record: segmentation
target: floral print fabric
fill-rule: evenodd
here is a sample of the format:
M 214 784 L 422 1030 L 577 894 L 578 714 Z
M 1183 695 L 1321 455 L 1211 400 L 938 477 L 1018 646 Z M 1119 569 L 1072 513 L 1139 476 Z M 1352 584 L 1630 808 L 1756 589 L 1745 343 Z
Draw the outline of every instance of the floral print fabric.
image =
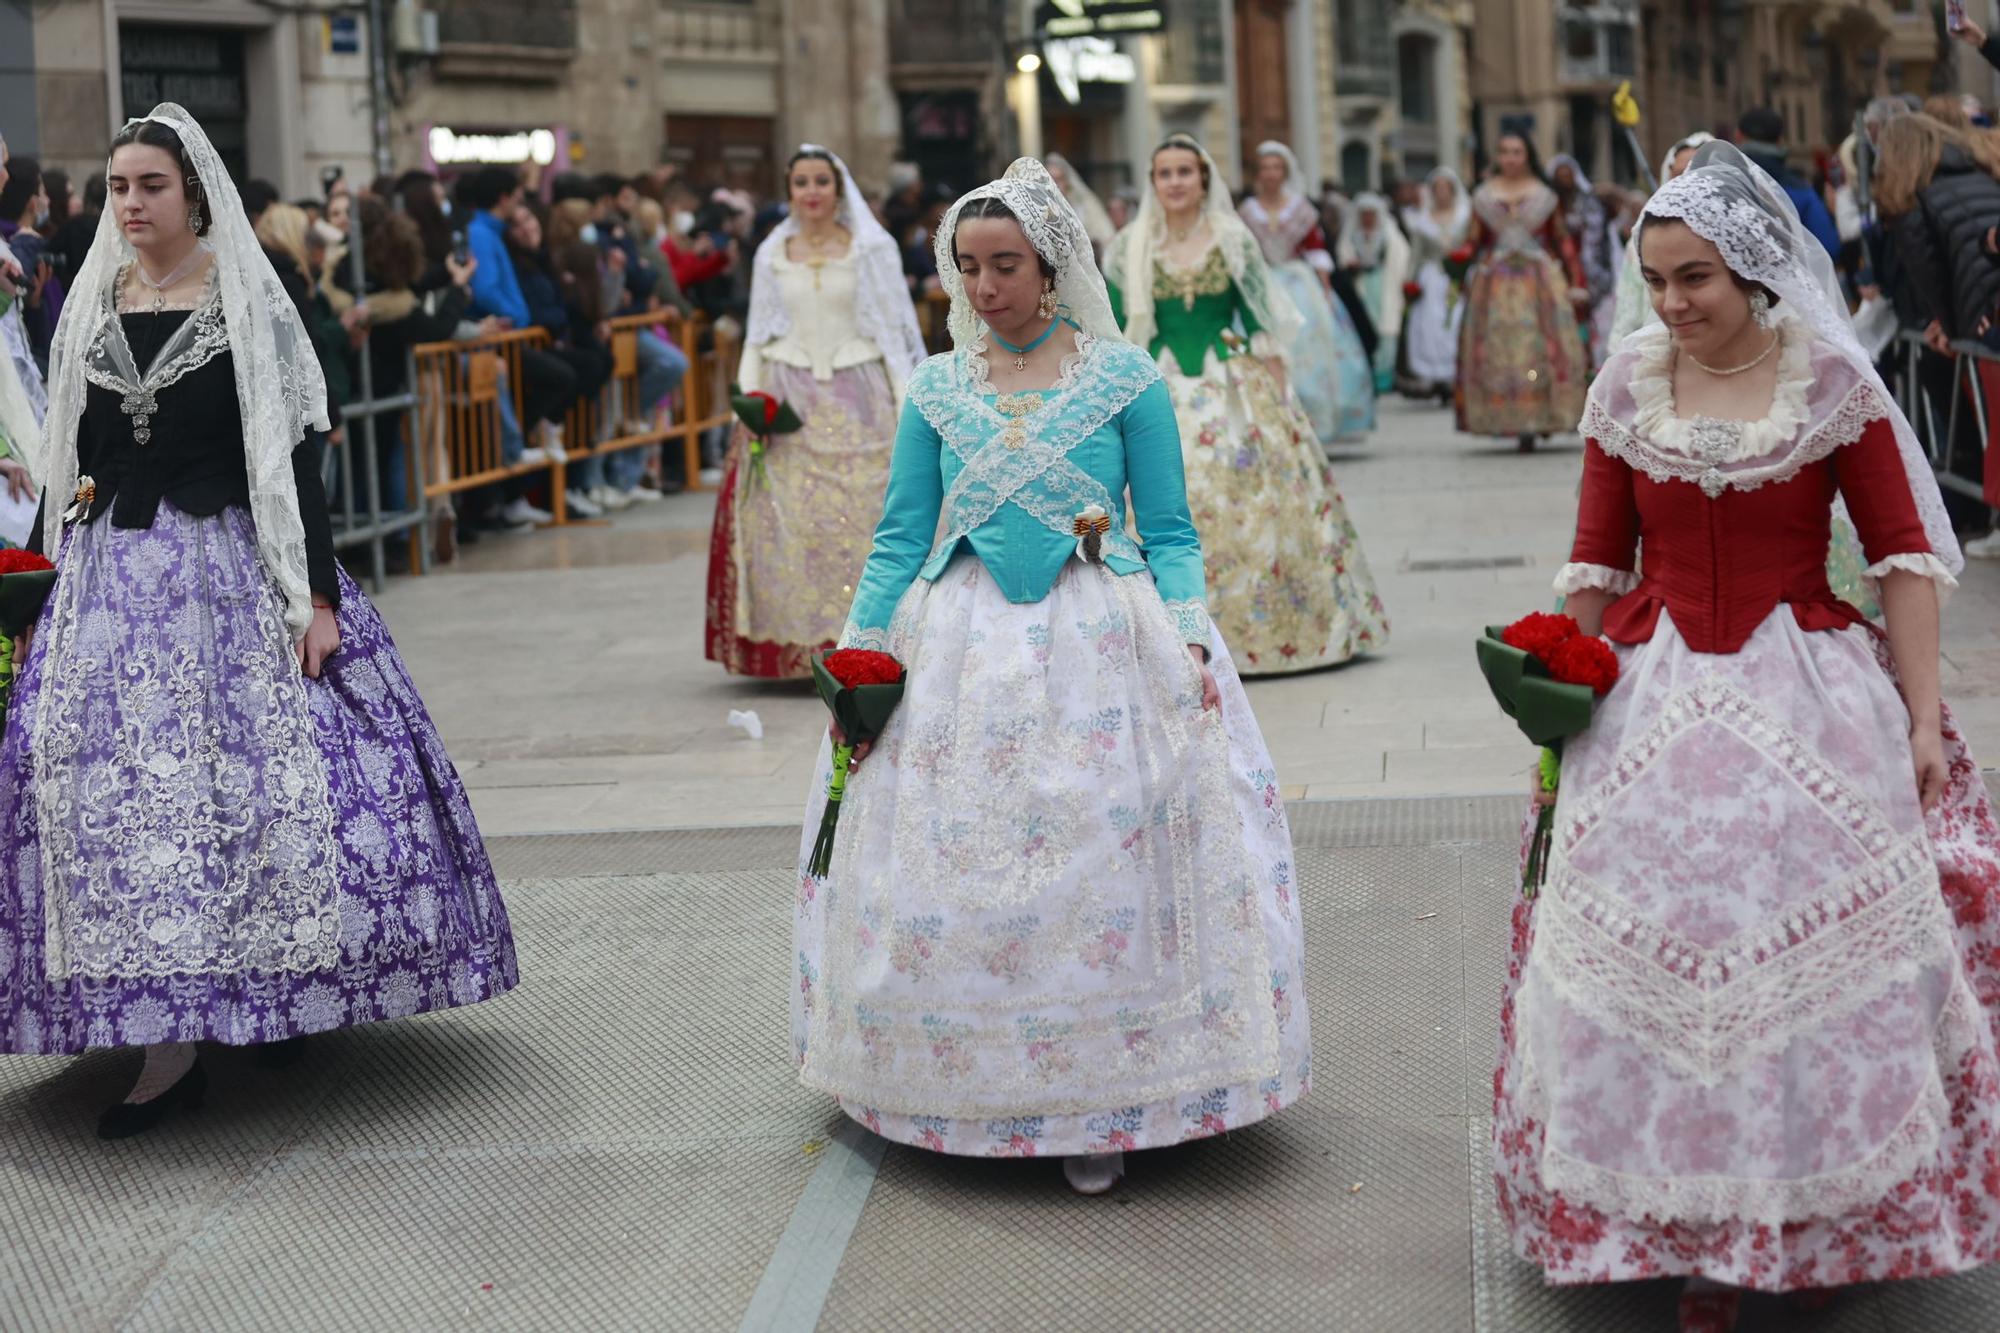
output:
M 1977 768 L 1947 712 L 1948 793 L 1928 820 L 1917 811 L 1903 711 L 1881 639 L 1865 628 L 1807 633 L 1780 607 L 1736 655 L 1693 654 L 1665 617 L 1651 643 L 1619 649 L 1625 676 L 1567 752 L 1551 879 L 1539 899 L 1518 905 L 1495 1088 L 1494 1163 L 1501 1210 L 1518 1252 L 1563 1284 L 1690 1274 L 1771 1291 L 1959 1271 L 1991 1261 L 2000 1249 L 2000 1067 L 1993 1028 L 2000 1002 L 2000 835 Z
M 908 689 L 871 757 L 849 781 L 829 876 L 799 875 L 792 1030 L 802 1077 L 878 1132 L 908 1143 L 961 1154 L 1058 1155 L 1163 1145 L 1244 1125 L 1288 1105 L 1309 1087 L 1309 1026 L 1302 984 L 1302 936 L 1290 839 L 1270 760 L 1221 637 L 1209 639 L 1223 710 L 1202 712 L 1199 674 L 1150 578 L 1072 561 L 1042 602 L 1009 603 L 980 560 L 961 554 L 935 582 L 915 582 L 899 606 L 887 647 L 909 670 Z M 800 848 L 803 867 L 819 825 L 830 759 L 824 750 Z
M 264 572 L 247 510 L 193 518 L 164 503 L 151 529 L 124 530 L 104 520 L 75 528 L 7 713 L 0 767 L 0 1050 L 49 1054 L 168 1041 L 255 1043 L 484 1000 L 514 985 L 517 966 L 506 914 L 463 787 L 375 609 L 343 573 L 340 646 L 317 681 L 298 676 L 275 587 Z M 284 900 L 269 891 L 288 859 L 323 889 L 328 911 L 270 921 Z M 132 922 L 173 970 L 101 951 L 96 942 L 129 937 Z M 268 835 L 273 811 L 296 812 L 283 839 Z M 280 955 L 231 946 L 281 938 L 290 944 Z M 91 870 L 49 879 L 48 861 Z M 67 605 L 75 632 L 57 632 L 56 615 Z
M 1242 355 L 1220 361 L 1211 354 L 1200 377 L 1185 376 L 1170 355 L 1160 360 L 1179 422 L 1190 511 L 1202 539 L 1209 613 L 1250 677 L 1329 666 L 1382 647 L 1388 640 L 1389 624 L 1354 527 L 1324 456 L 1304 421 L 1260 360 Z
M 707 602 L 706 655 L 733 673 L 772 678 L 809 677 L 811 653 L 838 640 L 880 516 L 896 429 L 896 408 L 886 372 L 880 360 L 832 372 L 828 380 L 817 380 L 811 370 L 774 361 L 764 363 L 765 391 L 791 404 L 803 423 L 799 432 L 773 438 L 764 456 L 764 476 L 752 478 L 747 428 L 736 426 L 712 529 Z

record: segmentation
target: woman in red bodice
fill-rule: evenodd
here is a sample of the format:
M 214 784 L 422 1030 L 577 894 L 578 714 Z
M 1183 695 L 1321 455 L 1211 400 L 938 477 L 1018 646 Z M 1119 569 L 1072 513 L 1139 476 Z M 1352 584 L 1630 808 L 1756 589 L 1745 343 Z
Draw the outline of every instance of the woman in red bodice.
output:
M 1547 885 L 1518 908 L 1495 1091 L 1494 1165 L 1501 1211 L 1518 1251 L 1557 1284 L 1684 1276 L 1683 1329 L 1728 1330 L 1743 1288 L 1792 1293 L 1973 1268 L 2000 1253 L 2000 902 L 2000 836 L 1978 772 L 1938 695 L 1938 607 L 1962 561 L 1922 453 L 1846 326 L 1837 291 L 1786 197 L 1730 145 L 1713 144 L 1649 203 L 1639 236 L 1644 275 L 1663 323 L 1627 338 L 1593 384 L 1582 423 L 1588 449 L 1575 548 L 1557 583 L 1586 632 L 1602 631 L 1620 655 L 1620 679 L 1565 755 Z M 1884 633 L 1829 589 L 1824 569 L 1835 496 L 1852 514 L 1886 618 Z

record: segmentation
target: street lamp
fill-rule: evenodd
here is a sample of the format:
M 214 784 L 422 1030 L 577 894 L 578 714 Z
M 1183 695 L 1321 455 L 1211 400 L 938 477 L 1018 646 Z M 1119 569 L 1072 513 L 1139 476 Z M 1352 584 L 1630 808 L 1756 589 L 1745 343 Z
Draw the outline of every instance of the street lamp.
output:
M 1041 55 L 1032 49 L 1021 53 L 1015 61 L 1015 67 L 1020 73 L 1030 75 L 1037 73 L 1042 67 L 1043 61 Z

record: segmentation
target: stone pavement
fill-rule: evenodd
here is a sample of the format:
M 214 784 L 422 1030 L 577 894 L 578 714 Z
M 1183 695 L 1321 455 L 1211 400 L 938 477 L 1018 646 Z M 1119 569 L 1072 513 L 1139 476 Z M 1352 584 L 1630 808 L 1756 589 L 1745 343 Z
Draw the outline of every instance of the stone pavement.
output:
M 1225 1138 L 1134 1157 L 1129 1182 L 1105 1200 L 1072 1196 L 1053 1163 L 950 1160 L 869 1140 L 790 1075 L 785 1007 L 798 826 L 822 710 L 802 687 L 733 683 L 699 657 L 707 497 L 685 497 L 601 527 L 484 542 L 454 571 L 393 586 L 381 603 L 474 791 L 519 935 L 524 985 L 493 1004 L 315 1038 L 301 1067 L 278 1073 L 216 1050 L 209 1107 L 130 1143 L 97 1144 L 89 1125 L 131 1078 L 130 1054 L 0 1061 L 0 1329 L 719 1329 L 1320 1328 L 1340 1330 L 1670 1330 L 1672 1286 L 1551 1291 L 1508 1253 L 1490 1199 L 1486 1117 L 1527 751 L 1495 718 L 1468 651 L 1477 624 L 1539 606 L 1568 539 L 1576 450 L 1531 457 L 1449 435 L 1441 413 L 1389 405 L 1376 443 L 1340 462 L 1340 475 L 1397 628 L 1388 653 L 1342 670 L 1251 687 L 1288 789 L 1306 913 L 1317 1088 L 1294 1110 Z M 1744 1329 L 1884 1330 L 2000 1328 L 2000 1274 L 1857 1290 L 1817 1316 L 1755 1302 Z M 1988 762 L 2000 753 L 2000 568 L 1977 567 L 1949 612 L 1947 688 Z M 767 737 L 754 743 L 723 724 L 729 707 L 758 709 Z

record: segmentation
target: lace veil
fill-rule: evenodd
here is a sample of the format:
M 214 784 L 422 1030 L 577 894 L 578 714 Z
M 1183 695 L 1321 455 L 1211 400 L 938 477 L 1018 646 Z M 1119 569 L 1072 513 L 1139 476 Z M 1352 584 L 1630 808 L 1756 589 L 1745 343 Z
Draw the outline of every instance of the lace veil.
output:
M 1001 178 L 969 192 L 954 203 L 937 229 L 934 253 L 941 285 L 950 299 L 949 328 L 955 348 L 984 351 L 987 327 L 972 307 L 954 255 L 954 238 L 962 211 L 974 200 L 993 198 L 1005 204 L 1038 254 L 1056 270 L 1055 291 L 1062 312 L 1083 331 L 1101 338 L 1122 340 L 1084 222 L 1039 160 L 1023 156 L 1012 163 Z
M 148 368 L 133 366 L 117 313 L 119 279 L 136 254 L 116 223 L 117 208 L 104 208 L 89 252 L 61 314 L 51 350 L 51 393 L 41 446 L 30 468 L 47 493 L 43 532 L 44 549 L 53 559 L 63 536 L 62 514 L 78 484 L 77 437 L 89 383 L 165 387 L 154 373 L 183 355 L 192 360 L 201 337 L 225 338 L 232 357 L 259 555 L 284 599 L 286 622 L 295 640 L 303 636 L 313 614 L 292 454 L 308 428 L 328 430 L 326 385 L 307 333 L 252 229 L 237 190 L 206 134 L 178 104 L 162 103 L 141 119 L 161 123 L 176 132 L 205 195 L 211 225 L 201 243 L 214 257 L 205 309 L 188 318 Z M 211 310 L 219 310 L 222 333 L 219 337 Z
M 1425 181 L 1425 195 L 1420 212 L 1435 223 L 1431 192 L 1438 180 L 1447 180 L 1454 187 L 1455 195 L 1451 220 L 1444 232 L 1447 248 L 1453 248 L 1462 244 L 1468 234 L 1472 212 L 1471 195 L 1460 175 L 1450 167 L 1440 166 L 1432 171 Z
M 1289 351 L 1304 328 L 1304 319 L 1287 294 L 1273 282 L 1259 243 L 1233 207 L 1225 179 L 1208 152 L 1191 136 L 1175 132 L 1161 145 L 1194 151 L 1205 168 L 1207 182 L 1202 213 L 1247 312 L 1271 338 L 1276 354 L 1289 360 Z M 1107 276 L 1120 287 L 1126 316 L 1125 337 L 1140 347 L 1149 347 L 1157 332 L 1153 294 L 1155 256 L 1166 240 L 1165 212 L 1156 189 L 1148 188 L 1133 222 L 1118 234 L 1107 253 Z M 1282 144 L 1268 142 L 1259 146 L 1258 153 L 1273 152 L 1286 157 L 1288 165 L 1287 193 L 1304 197 L 1302 175 L 1295 156 Z
M 1893 426 L 1910 485 L 1933 554 L 1954 576 L 1963 569 L 1963 559 L 1926 456 L 1912 429 L 1853 332 L 1832 260 L 1805 228 L 1783 188 L 1731 144 L 1715 140 L 1700 147 L 1687 170 L 1651 196 L 1640 223 L 1656 218 L 1678 219 L 1716 247 L 1733 274 L 1763 285 L 1775 295 L 1774 314 L 1807 330 L 1813 342 L 1814 381 L 1794 452 L 1801 466 L 1814 451 L 1850 440 L 1867 421 L 1886 416 Z M 1611 375 L 1609 365 L 1592 385 L 1582 429 L 1586 435 L 1640 442 L 1630 373 Z M 1618 351 L 1639 354 L 1626 360 L 1626 371 L 1642 360 L 1657 359 L 1670 335 L 1657 321 L 1627 336 Z M 1745 469 L 1744 484 L 1770 468 Z
M 847 164 L 828 149 L 806 142 L 799 151 L 831 158 L 844 188 L 836 219 L 849 232 L 856 265 L 855 319 L 858 331 L 875 345 L 891 370 L 893 381 L 900 384 L 927 354 L 905 278 L 899 246 L 874 215 Z M 784 253 L 786 242 L 800 231 L 796 218 L 788 215 L 759 246 L 754 260 L 750 307 L 745 334 L 746 346 L 758 346 L 785 336 L 792 329 L 791 317 L 773 269 L 773 258 Z
M 1108 211 L 1099 197 L 1061 154 L 1049 153 L 1043 161 L 1053 178 L 1060 171 L 1059 189 L 1075 210 L 1083 222 L 1086 233 L 1094 246 L 1101 247 L 1108 244 L 1116 232 Z

